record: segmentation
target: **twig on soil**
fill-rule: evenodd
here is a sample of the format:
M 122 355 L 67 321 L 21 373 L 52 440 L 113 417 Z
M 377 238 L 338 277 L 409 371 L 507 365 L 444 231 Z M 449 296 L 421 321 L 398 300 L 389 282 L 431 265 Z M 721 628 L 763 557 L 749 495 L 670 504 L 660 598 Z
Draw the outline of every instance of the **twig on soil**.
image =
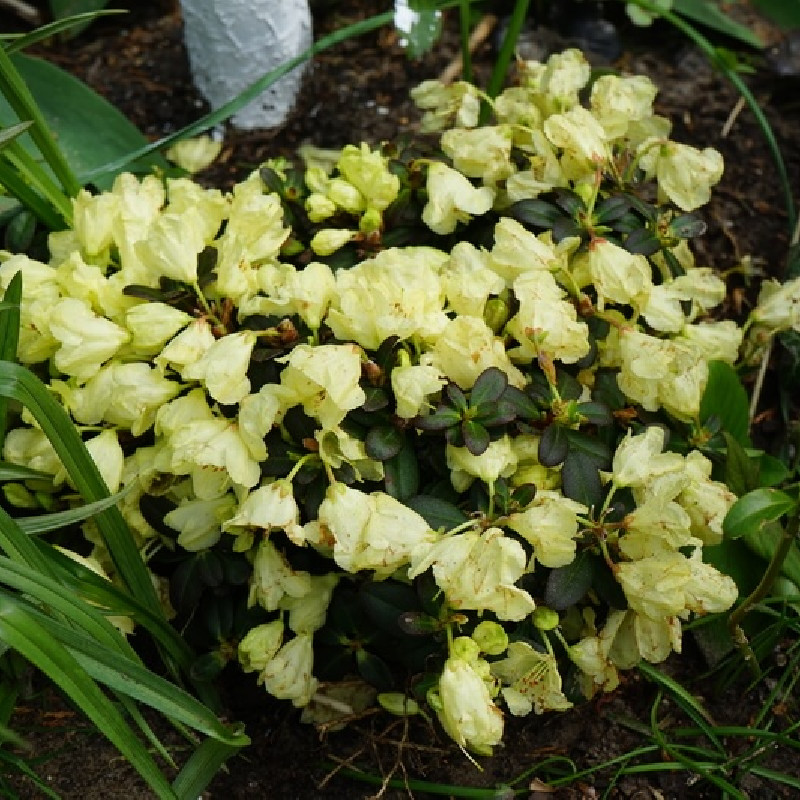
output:
M 23 2 L 23 0 L 0 0 L 0 8 L 6 8 L 21 19 L 33 25 L 42 25 L 42 16 L 37 9 L 28 3 Z
M 729 134 L 739 115 L 743 109 L 746 102 L 744 97 L 740 96 L 737 102 L 723 125 L 721 132 L 721 137 L 726 138 Z
M 0 8 L 5 8 L 15 14 L 26 22 L 32 25 L 39 25 L 43 22 L 40 12 L 34 7 L 23 0 L 0 0 Z
M 477 24 L 469 38 L 469 53 L 474 53 L 477 49 L 489 36 L 497 23 L 498 18 L 491 14 L 486 14 Z M 442 72 L 439 77 L 439 81 L 445 84 L 449 84 L 453 82 L 463 70 L 463 62 L 461 54 L 454 58 Z
M 767 345 L 761 361 L 752 392 L 749 413 L 749 423 L 752 424 L 755 417 L 764 381 L 772 350 L 773 338 L 771 337 Z M 798 217 L 790 242 L 790 247 L 796 246 L 800 240 L 800 217 Z

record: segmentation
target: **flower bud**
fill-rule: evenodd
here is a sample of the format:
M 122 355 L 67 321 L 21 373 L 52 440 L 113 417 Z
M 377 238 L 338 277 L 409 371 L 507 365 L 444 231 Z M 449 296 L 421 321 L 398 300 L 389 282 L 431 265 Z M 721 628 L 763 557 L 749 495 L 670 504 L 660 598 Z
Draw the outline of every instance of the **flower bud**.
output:
M 484 620 L 476 626 L 472 634 L 472 638 L 478 645 L 482 652 L 492 656 L 499 655 L 507 649 L 509 640 L 504 628 L 499 624 L 493 621 L 488 620 Z

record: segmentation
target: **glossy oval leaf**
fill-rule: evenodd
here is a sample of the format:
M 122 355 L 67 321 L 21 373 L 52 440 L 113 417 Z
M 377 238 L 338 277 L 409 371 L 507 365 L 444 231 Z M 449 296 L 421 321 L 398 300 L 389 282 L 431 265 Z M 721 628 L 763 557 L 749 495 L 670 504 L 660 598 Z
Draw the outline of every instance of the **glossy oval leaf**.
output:
M 365 440 L 365 449 L 368 456 L 377 461 L 385 462 L 397 455 L 405 444 L 405 436 L 403 432 L 392 426 L 381 426 L 370 429 Z
M 700 404 L 700 418 L 703 422 L 713 415 L 718 417 L 724 430 L 730 433 L 733 438 L 746 448 L 750 443 L 748 434 L 749 424 L 749 403 L 747 394 L 734 368 L 725 362 L 719 361 L 711 361 L 708 366 L 708 380 Z
M 475 456 L 480 456 L 488 449 L 490 442 L 490 435 L 487 429 L 477 421 L 469 420 L 462 424 L 462 432 L 465 445 L 471 454 Z
M 417 493 L 419 489 L 419 467 L 414 449 L 407 441 L 398 453 L 384 464 L 386 492 L 393 497 L 403 502 Z
M 556 568 L 551 571 L 547 580 L 544 599 L 545 605 L 557 611 L 564 611 L 581 600 L 591 586 L 593 578 L 592 560 L 588 552 L 579 553 L 571 563 L 563 567 Z
M 525 199 L 511 205 L 508 210 L 508 215 L 527 227 L 550 229 L 557 220 L 564 219 L 563 214 L 559 208 L 553 204 L 539 199 Z
M 785 514 L 790 512 L 797 507 L 797 501 L 787 494 L 775 488 L 763 487 L 750 492 L 737 500 L 728 512 L 723 523 L 723 529 L 725 537 L 731 539 L 736 539 L 749 533 L 753 534 L 763 528 L 765 524 L 776 521 Z
M 54 65 L 40 59 L 18 54 L 11 58 L 38 105 L 73 171 L 79 176 L 147 145 L 147 140 L 141 132 L 113 106 L 80 81 Z M 148 171 L 155 166 L 167 169 L 169 164 L 159 155 L 152 154 L 128 167 L 133 170 Z M 5 99 L 0 98 L 0 123 L 5 127 L 15 124 L 19 121 Z M 102 189 L 110 188 L 115 175 L 106 175 L 94 182 Z M 30 148 L 28 136 L 22 136 L 19 141 Z
M 407 500 L 405 504 L 422 516 L 433 530 L 449 530 L 462 524 L 468 520 L 468 516 L 455 505 L 451 503 L 434 496 L 422 494 L 414 496 Z
M 567 455 L 569 446 L 566 429 L 562 426 L 557 424 L 552 424 L 545 429 L 539 442 L 538 457 L 540 464 L 547 467 L 555 467 L 562 464 Z
M 624 249 L 633 254 L 639 254 L 647 256 L 651 256 L 661 249 L 661 244 L 658 238 L 646 228 L 639 228 L 631 233 L 625 240 L 624 245 Z
M 385 661 L 378 656 L 362 649 L 358 649 L 355 654 L 358 671 L 361 677 L 368 683 L 380 690 L 385 691 L 394 688 L 395 684 L 391 671 Z
M 695 215 L 691 214 L 683 214 L 671 220 L 668 226 L 668 233 L 676 238 L 685 239 L 693 238 L 704 234 L 707 228 L 707 224 L 702 219 Z
M 385 632 L 397 635 L 402 631 L 400 617 L 405 613 L 417 611 L 419 607 L 419 600 L 415 591 L 410 585 L 389 580 L 378 582 L 365 583 L 358 592 L 359 601 L 373 623 Z
M 562 491 L 565 496 L 590 508 L 599 507 L 602 502 L 604 494 L 596 460 L 584 452 L 571 450 L 564 461 L 562 469 Z
M 470 406 L 474 407 L 484 404 L 491 404 L 497 402 L 503 394 L 508 384 L 508 380 L 507 376 L 503 371 L 496 367 L 489 367 L 479 375 L 474 384 L 470 394 Z
M 399 35 L 400 44 L 404 47 L 409 58 L 418 59 L 431 50 L 441 36 L 442 26 L 442 13 L 436 0 L 395 0 L 395 10 L 394 23 Z

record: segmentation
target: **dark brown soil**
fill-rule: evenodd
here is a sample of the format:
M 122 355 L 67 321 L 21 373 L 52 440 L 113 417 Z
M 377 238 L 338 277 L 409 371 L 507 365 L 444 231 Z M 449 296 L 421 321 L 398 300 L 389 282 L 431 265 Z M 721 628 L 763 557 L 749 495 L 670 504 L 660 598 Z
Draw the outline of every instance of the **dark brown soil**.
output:
M 634 672 L 616 693 L 564 714 L 508 721 L 505 747 L 482 763 L 481 773 L 441 733 L 423 723 L 373 714 L 326 738 L 299 722 L 297 710 L 268 699 L 249 677 L 233 676 L 229 701 L 231 718 L 244 721 L 254 743 L 213 782 L 207 797 L 275 799 L 340 798 L 351 800 L 373 796 L 381 789 L 334 775 L 336 765 L 347 764 L 380 775 L 483 787 L 500 786 L 549 758 L 569 759 L 581 771 L 653 741 L 645 733 L 657 688 Z M 748 255 L 769 274 L 781 276 L 790 237 L 777 171 L 751 112 L 736 112 L 738 94 L 681 39 L 663 27 L 646 34 L 621 25 L 623 53 L 616 67 L 650 75 L 661 89 L 657 110 L 674 121 L 676 139 L 722 151 L 727 171 L 705 214 L 710 229 L 698 246 L 699 261 L 724 272 L 734 269 Z M 297 110 L 287 124 L 276 130 L 251 133 L 226 132 L 223 156 L 202 178 L 223 188 L 242 177 L 268 156 L 291 155 L 302 142 L 331 147 L 364 140 L 374 144 L 414 130 L 418 115 L 408 99 L 408 90 L 422 80 L 440 74 L 457 52 L 457 21 L 451 16 L 442 42 L 424 60 L 409 62 L 389 29 L 348 42 L 319 55 L 309 71 Z M 143 0 L 118 4 L 133 9 L 127 18 L 96 23 L 75 41 L 42 46 L 38 53 L 69 69 L 120 108 L 150 138 L 156 139 L 197 119 L 206 109 L 190 82 L 177 0 Z M 39 776 L 64 798 L 146 798 L 151 796 L 121 757 L 49 691 L 22 702 L 13 722 L 16 729 L 33 744 Z M 787 162 L 792 187 L 800 185 L 798 80 L 760 70 L 748 80 L 772 125 Z M 716 722 L 747 725 L 766 699 L 763 689 L 747 691 L 740 685 L 717 696 L 710 682 L 697 679 L 706 666 L 687 638 L 687 653 L 666 666 L 705 703 Z M 622 798 L 717 798 L 720 790 L 678 769 L 623 778 L 607 796 Z M 319 35 L 390 6 L 389 0 L 344 0 L 324 4 L 314 20 Z M 530 797 L 591 798 L 603 796 L 615 773 L 608 769 L 548 795 L 542 787 Z M 744 776 L 738 784 L 751 800 L 797 796 L 761 779 Z M 777 751 L 766 764 L 800 776 L 800 766 L 790 752 Z M 731 313 L 751 297 L 740 277 L 731 277 Z M 665 726 L 688 724 L 678 709 L 664 701 L 657 716 Z M 178 762 L 182 758 L 180 738 L 160 726 Z M 19 781 L 17 790 L 24 799 L 43 796 L 29 781 Z M 492 56 L 489 42 L 474 55 L 484 72 Z M 386 789 L 381 797 L 426 797 L 425 793 Z M 761 425 L 766 433 L 775 414 L 766 401 Z M 525 790 L 537 772 L 513 787 Z M 657 753 L 654 760 L 668 760 L 667 754 Z

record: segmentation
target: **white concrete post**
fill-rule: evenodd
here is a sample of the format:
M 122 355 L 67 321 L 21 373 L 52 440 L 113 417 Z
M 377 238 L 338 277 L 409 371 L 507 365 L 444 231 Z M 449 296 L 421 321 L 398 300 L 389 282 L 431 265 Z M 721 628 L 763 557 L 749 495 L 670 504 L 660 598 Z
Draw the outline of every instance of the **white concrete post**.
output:
M 218 108 L 266 73 L 300 54 L 313 43 L 312 21 L 308 0 L 180 0 L 183 13 L 185 42 L 196 87 L 214 109 Z M 231 118 L 234 125 L 246 129 L 274 127 L 282 123 L 292 109 L 301 84 L 303 67 L 299 67 L 271 86 L 254 101 Z

